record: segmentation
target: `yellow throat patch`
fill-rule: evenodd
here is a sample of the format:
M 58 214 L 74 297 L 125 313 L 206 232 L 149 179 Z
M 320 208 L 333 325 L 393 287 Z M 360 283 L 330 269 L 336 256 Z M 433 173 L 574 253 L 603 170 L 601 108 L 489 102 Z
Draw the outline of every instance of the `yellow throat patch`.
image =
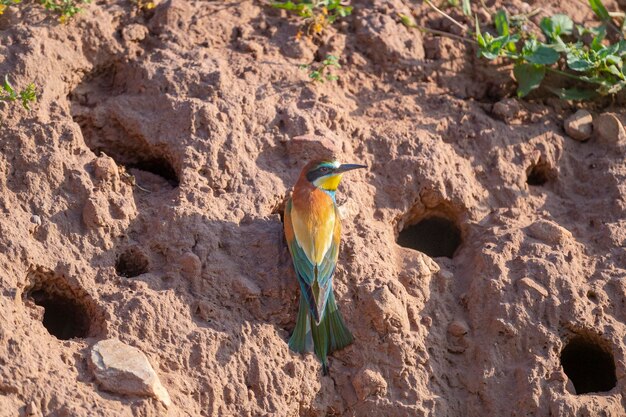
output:
M 338 174 L 336 175 L 331 175 L 319 178 L 314 183 L 314 185 L 320 188 L 331 191 L 335 191 L 340 183 L 342 178 L 342 174 Z

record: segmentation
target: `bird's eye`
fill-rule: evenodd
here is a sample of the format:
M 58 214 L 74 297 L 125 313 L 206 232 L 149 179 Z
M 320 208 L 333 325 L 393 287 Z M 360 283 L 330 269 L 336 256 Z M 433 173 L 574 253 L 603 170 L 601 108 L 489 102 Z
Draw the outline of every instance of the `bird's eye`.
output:
M 330 169 L 327 167 L 321 167 L 320 170 L 321 173 L 325 173 L 329 172 Z

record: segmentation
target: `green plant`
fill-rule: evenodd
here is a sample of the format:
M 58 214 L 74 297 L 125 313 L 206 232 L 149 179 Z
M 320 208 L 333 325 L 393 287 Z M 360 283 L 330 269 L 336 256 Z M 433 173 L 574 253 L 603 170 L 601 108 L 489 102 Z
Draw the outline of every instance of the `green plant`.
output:
M 90 0 L 38 0 L 46 9 L 56 13 L 59 15 L 59 23 L 67 23 L 68 20 L 78 13 L 82 11 L 81 5 L 88 4 L 92 1 Z
M 325 28 L 330 24 L 334 23 L 338 18 L 347 16 L 352 13 L 353 7 L 351 6 L 342 4 L 341 0 L 300 0 L 290 1 L 282 2 L 274 2 L 270 5 L 275 8 L 287 10 L 295 13 L 299 16 L 304 19 L 306 28 L 306 35 L 311 36 L 322 33 Z M 302 36 L 302 31 L 299 31 L 298 37 Z
M 479 49 L 479 55 L 490 60 L 501 57 L 512 59 L 515 63 L 513 72 L 518 84 L 518 96 L 522 97 L 540 86 L 547 72 L 552 72 L 587 84 L 588 88 L 559 89 L 548 87 L 548 89 L 564 99 L 578 100 L 590 98 L 597 94 L 603 95 L 614 94 L 626 86 L 626 67 L 622 64 L 626 56 L 626 43 L 624 39 L 611 43 L 605 38 L 610 22 L 610 16 L 599 0 L 590 0 L 592 10 L 604 21 L 599 27 L 593 28 L 576 27 L 571 19 L 563 14 L 543 18 L 539 24 L 546 41 L 542 42 L 534 35 L 521 30 L 515 33 L 504 10 L 498 11 L 494 17 L 494 22 L 498 36 L 494 37 L 488 33 L 482 34 L 477 21 L 475 34 Z M 583 36 L 592 34 L 591 41 L 585 43 Z
M 4 78 L 4 83 L 0 87 L 0 102 L 13 102 L 19 100 L 21 104 L 25 109 L 30 110 L 30 103 L 36 102 L 36 94 L 35 87 L 34 83 L 30 83 L 23 90 L 17 91 L 10 83 L 6 74 Z
M 341 68 L 341 65 L 339 63 L 339 58 L 333 55 L 327 55 L 323 61 L 317 65 L 309 64 L 301 65 L 301 69 L 309 70 L 309 78 L 315 82 L 334 81 L 338 80 L 339 77 L 332 72 L 332 68 Z
M 0 0 L 0 15 L 2 15 L 7 8 L 8 6 L 20 3 L 22 1 L 20 0 Z
M 619 12 L 608 12 L 600 0 L 588 0 L 591 8 L 601 22 L 598 27 L 586 27 L 576 24 L 564 13 L 542 18 L 539 26 L 545 42 L 539 39 L 538 34 L 530 32 L 523 23 L 527 21 L 529 17 L 541 12 L 541 8 L 524 15 L 509 16 L 505 10 L 499 10 L 493 17 L 496 35 L 482 32 L 477 17 L 473 39 L 418 26 L 408 16 L 400 15 L 400 20 L 405 26 L 467 42 L 475 42 L 478 47 L 478 55 L 489 60 L 503 59 L 514 61 L 513 75 L 518 83 L 517 95 L 523 97 L 541 85 L 548 72 L 573 80 L 576 86 L 572 88 L 557 88 L 546 85 L 547 89 L 563 99 L 582 100 L 597 96 L 614 94 L 626 87 L 626 41 L 623 36 L 626 29 L 626 14 Z M 430 7 L 462 29 L 464 33 L 472 33 L 469 29 L 439 9 L 429 0 L 424 0 Z M 621 20 L 619 27 L 614 23 L 616 18 Z M 608 31 L 614 32 L 616 36 L 608 37 Z

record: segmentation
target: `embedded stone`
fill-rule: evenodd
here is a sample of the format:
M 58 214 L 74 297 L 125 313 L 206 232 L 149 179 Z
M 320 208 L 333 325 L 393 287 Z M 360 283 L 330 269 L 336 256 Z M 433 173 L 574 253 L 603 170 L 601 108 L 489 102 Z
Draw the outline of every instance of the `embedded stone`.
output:
M 530 236 L 536 239 L 552 244 L 562 244 L 571 239 L 573 235 L 569 231 L 553 222 L 546 220 L 539 220 L 529 226 L 528 231 Z
M 526 277 L 519 280 L 519 284 L 522 288 L 526 288 L 532 290 L 543 297 L 547 297 L 549 294 L 547 289 L 543 286 L 532 279 L 530 278 Z
M 604 113 L 597 117 L 596 117 L 593 123 L 593 129 L 596 133 L 597 140 L 603 143 L 610 144 L 617 144 L 626 142 L 626 132 L 622 124 L 615 114 L 611 113 Z
M 568 136 L 577 141 L 584 141 L 590 138 L 593 131 L 593 119 L 591 113 L 586 110 L 581 109 L 565 120 L 564 129 Z
M 149 396 L 157 399 L 166 407 L 171 405 L 170 396 L 142 351 L 113 338 L 98 342 L 92 348 L 90 358 L 90 365 L 99 384 L 103 390 L 126 395 Z

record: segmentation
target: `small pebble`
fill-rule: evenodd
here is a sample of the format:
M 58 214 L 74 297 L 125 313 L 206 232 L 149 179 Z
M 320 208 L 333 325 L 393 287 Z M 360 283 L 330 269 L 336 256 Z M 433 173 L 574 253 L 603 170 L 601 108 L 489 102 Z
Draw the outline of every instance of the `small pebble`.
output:
M 564 124 L 564 129 L 568 136 L 577 141 L 584 141 L 590 138 L 593 131 L 593 119 L 591 113 L 586 110 L 579 110 L 567 119 Z
M 604 113 L 594 119 L 593 124 L 593 129 L 596 133 L 597 141 L 608 144 L 616 144 L 626 142 L 626 132 L 622 124 L 615 114 L 611 113 Z
M 563 244 L 567 241 L 572 239 L 572 234 L 568 230 L 553 222 L 546 220 L 538 220 L 529 226 L 528 231 L 529 236 L 538 240 L 551 244 Z
M 534 290 L 535 292 L 543 297 L 547 297 L 549 294 L 547 289 L 543 286 L 532 279 L 527 277 L 523 278 L 518 281 L 520 286 L 525 288 Z

